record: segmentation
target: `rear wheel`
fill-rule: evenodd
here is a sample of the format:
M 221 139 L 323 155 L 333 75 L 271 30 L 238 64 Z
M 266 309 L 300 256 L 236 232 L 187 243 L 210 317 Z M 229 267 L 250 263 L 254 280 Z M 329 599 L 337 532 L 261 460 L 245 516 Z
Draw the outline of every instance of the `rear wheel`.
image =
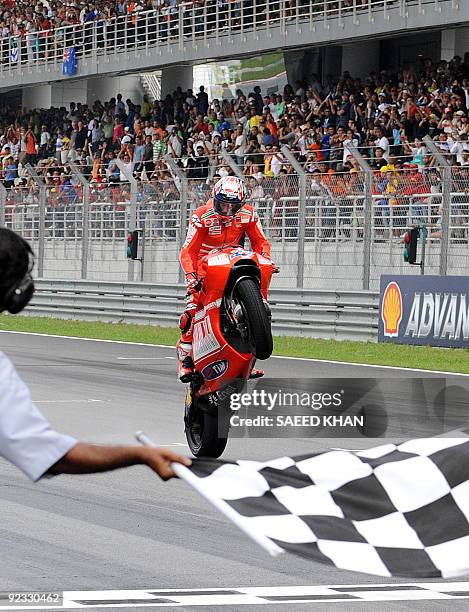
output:
M 273 349 L 273 342 L 271 328 L 270 318 L 264 303 L 258 284 L 251 278 L 243 278 L 236 284 L 235 293 L 236 298 L 242 307 L 247 327 L 249 338 L 253 353 L 257 359 L 263 360 L 267 359 L 271 356 Z
M 194 399 L 190 388 L 188 388 L 186 400 L 186 406 L 185 429 L 186 437 L 190 450 L 195 457 L 208 457 L 219 458 L 225 449 L 227 442 L 227 428 L 223 426 L 219 423 L 218 410 L 212 408 L 202 409 L 206 398 L 198 398 Z M 219 436 L 221 430 L 224 432 L 226 428 L 226 435 Z

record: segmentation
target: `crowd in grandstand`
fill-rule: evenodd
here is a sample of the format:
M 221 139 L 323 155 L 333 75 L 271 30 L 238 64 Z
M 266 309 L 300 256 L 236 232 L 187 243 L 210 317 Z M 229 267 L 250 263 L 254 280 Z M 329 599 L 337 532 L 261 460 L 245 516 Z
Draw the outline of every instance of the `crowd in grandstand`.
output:
M 93 105 L 71 104 L 69 108 L 38 109 L 28 112 L 7 107 L 0 114 L 0 168 L 4 186 L 16 190 L 30 185 L 26 164 L 31 164 L 63 203 L 72 203 L 77 197 L 77 183 L 69 166 L 72 161 L 87 175 L 95 191 L 107 185 L 119 185 L 126 182 L 126 172 L 130 172 L 150 190 L 176 198 L 180 184 L 166 157 L 172 157 L 185 175 L 197 185 L 197 196 L 202 202 L 215 178 L 234 171 L 221 154 L 224 150 L 247 177 L 252 198 L 260 203 L 269 195 L 277 200 L 284 198 L 297 201 L 298 183 L 286 180 L 294 171 L 281 149 L 286 146 L 292 151 L 309 176 L 308 187 L 310 195 L 327 191 L 336 202 L 348 194 L 362 194 L 364 176 L 350 148 L 357 148 L 375 172 L 374 194 L 381 197 L 383 216 L 392 208 L 399 209 L 406 197 L 413 196 L 413 209 L 416 216 L 422 208 L 424 194 L 439 193 L 441 180 L 434 157 L 421 139 L 428 134 L 453 165 L 453 189 L 463 194 L 469 193 L 469 65 L 457 57 L 450 62 L 425 60 L 420 70 L 383 71 L 361 80 L 345 72 L 340 79 L 322 83 L 314 76 L 309 83 L 298 82 L 286 86 L 282 92 L 268 95 L 257 86 L 250 91 L 232 90 L 225 84 L 222 97 L 211 101 L 202 86 L 198 92 L 177 90 L 163 100 L 152 102 L 146 97 L 141 105 L 123 99 L 120 94 L 108 101 L 96 101 Z M 461 204 L 462 220 L 467 222 L 467 203 Z
M 78 56 L 91 50 L 94 46 L 108 50 L 121 48 L 125 45 L 146 44 L 181 35 L 189 38 L 202 32 L 227 29 L 235 31 L 242 25 L 248 28 L 253 24 L 272 23 L 285 20 L 300 19 L 310 14 L 319 14 L 324 7 L 332 16 L 338 13 L 338 3 L 330 0 L 326 5 L 323 0 L 268 0 L 103 0 L 99 2 L 84 0 L 3 0 L 0 4 L 0 62 L 5 64 L 32 63 L 52 56 L 57 57 L 68 47 L 74 47 Z M 365 8 L 369 0 L 341 0 L 341 12 Z

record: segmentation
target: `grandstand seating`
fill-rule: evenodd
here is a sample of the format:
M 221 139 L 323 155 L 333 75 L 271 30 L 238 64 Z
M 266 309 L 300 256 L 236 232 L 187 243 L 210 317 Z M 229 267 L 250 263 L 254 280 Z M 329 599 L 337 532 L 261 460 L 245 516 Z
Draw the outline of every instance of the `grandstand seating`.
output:
M 441 27 L 463 18 L 462 12 L 469 7 L 444 0 L 186 0 L 107 0 L 101 3 L 47 2 L 39 0 L 34 10 L 28 1 L 14 2 L 10 0 L 3 9 L 3 20 L 0 35 L 0 71 L 10 86 L 9 78 L 18 73 L 28 78 L 28 82 L 38 82 L 42 72 L 34 70 L 34 80 L 30 71 L 22 68 L 48 64 L 55 79 L 59 76 L 58 66 L 62 64 L 65 49 L 73 47 L 78 59 L 83 58 L 95 63 L 97 57 L 103 57 L 111 64 L 115 54 L 133 53 L 133 65 L 137 59 L 147 70 L 156 59 L 148 50 L 157 47 L 162 51 L 175 45 L 186 61 L 200 58 L 202 40 L 207 58 L 224 51 L 207 45 L 207 41 L 224 39 L 242 36 L 244 46 L 237 48 L 237 53 L 245 52 L 248 44 L 259 36 L 267 37 L 262 44 L 266 50 L 271 31 L 279 30 L 281 37 L 273 46 L 290 45 L 287 34 L 295 33 L 295 44 L 311 43 L 311 33 L 317 43 L 331 40 L 330 23 L 340 28 L 334 34 L 339 42 L 343 35 L 339 33 L 346 23 L 350 29 L 347 36 L 368 36 L 377 31 L 375 18 L 379 18 L 380 27 L 395 29 L 397 25 L 405 29 L 410 26 L 413 13 L 422 21 L 435 14 L 441 15 Z M 165 59 L 176 59 L 174 48 Z M 370 24 L 366 31 L 362 27 L 364 23 Z M 431 18 L 431 25 L 435 26 L 435 19 Z M 88 71 L 84 64 L 82 74 Z
M 260 87 L 245 92 L 226 89 L 221 100 L 209 101 L 203 87 L 196 93 L 178 88 L 163 100 L 152 103 L 146 97 L 142 106 L 120 97 L 104 102 L 97 101 L 93 106 L 74 104 L 69 109 L 61 108 L 41 109 L 25 112 L 20 109 L 4 108 L 0 117 L 0 137 L 3 178 L 8 188 L 20 177 L 24 163 L 34 163 L 46 177 L 50 168 L 65 167 L 70 160 L 79 163 L 94 180 L 113 177 L 109 169 L 112 155 L 127 156 L 137 173 L 149 175 L 160 168 L 166 154 L 183 160 L 190 178 L 208 178 L 208 166 L 218 165 L 221 150 L 230 153 L 249 176 L 278 177 L 284 166 L 278 148 L 285 144 L 298 153 L 301 162 L 309 173 L 351 170 L 351 156 L 348 145 L 360 148 L 377 170 L 391 163 L 399 169 L 407 160 L 422 170 L 433 163 L 420 139 L 428 134 L 437 141 L 442 151 L 455 156 L 455 162 L 464 167 L 468 164 L 467 155 L 468 145 L 469 67 L 459 57 L 450 62 L 422 61 L 420 71 L 385 71 L 362 80 L 346 73 L 324 87 L 317 79 L 309 84 L 299 82 L 286 86 L 282 93 L 263 97 Z

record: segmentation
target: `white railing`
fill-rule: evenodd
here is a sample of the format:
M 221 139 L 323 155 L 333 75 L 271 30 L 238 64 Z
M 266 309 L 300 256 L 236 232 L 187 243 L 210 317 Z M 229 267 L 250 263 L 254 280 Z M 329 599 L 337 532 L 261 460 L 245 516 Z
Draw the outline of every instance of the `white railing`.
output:
M 23 36 L 11 36 L 0 39 L 0 75 L 11 75 L 29 67 L 48 65 L 62 65 L 66 48 L 74 47 L 77 59 L 94 58 L 131 51 L 146 50 L 164 45 L 170 46 L 175 44 L 182 50 L 191 46 L 195 47 L 211 38 L 217 40 L 233 35 L 279 28 L 284 31 L 290 25 L 300 28 L 309 28 L 313 33 L 320 24 L 327 26 L 328 21 L 349 18 L 358 25 L 358 15 L 367 15 L 371 21 L 374 13 L 397 9 L 404 20 L 407 14 L 407 6 L 414 5 L 423 11 L 426 5 L 438 9 L 446 0 L 315 0 L 248 0 L 226 1 L 194 6 L 192 2 L 184 2 L 176 8 L 137 12 L 123 16 L 36 32 L 29 32 Z
M 152 72 L 153 73 L 142 73 L 140 76 L 143 88 L 149 96 L 150 100 L 153 102 L 161 99 L 161 74 Z

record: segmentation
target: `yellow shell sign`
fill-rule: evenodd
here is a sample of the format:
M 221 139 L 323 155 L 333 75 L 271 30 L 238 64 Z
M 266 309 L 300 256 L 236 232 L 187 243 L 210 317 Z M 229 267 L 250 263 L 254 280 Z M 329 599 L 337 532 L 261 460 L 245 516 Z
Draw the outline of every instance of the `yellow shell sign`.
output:
M 401 292 L 398 285 L 395 281 L 391 281 L 386 288 L 383 297 L 381 311 L 381 316 L 384 326 L 384 335 L 388 337 L 397 337 L 399 332 L 399 326 L 402 319 L 403 311 L 403 304 Z

